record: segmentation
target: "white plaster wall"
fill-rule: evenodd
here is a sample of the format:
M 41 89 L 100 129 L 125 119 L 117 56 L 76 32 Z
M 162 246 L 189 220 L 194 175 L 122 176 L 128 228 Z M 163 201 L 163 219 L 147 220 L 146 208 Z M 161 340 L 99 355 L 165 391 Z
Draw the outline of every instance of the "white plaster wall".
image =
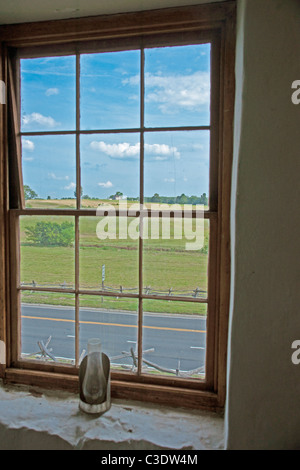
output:
M 300 339 L 300 274 L 299 251 L 300 229 L 299 205 L 300 199 L 300 105 L 296 106 L 291 101 L 292 90 L 291 85 L 294 80 L 300 80 L 300 0 L 238 0 L 238 33 L 236 72 L 237 76 L 232 211 L 232 246 L 233 264 L 230 321 L 228 379 L 228 389 L 226 409 L 226 449 L 300 449 L 300 367 L 291 363 L 291 344 L 296 339 Z
M 74 18 L 116 13 L 140 11 L 189 5 L 193 5 L 205 3 L 214 3 L 224 1 L 222 0 L 113 0 L 64 0 L 64 3 L 60 0 L 16 0 L 10 1 L 4 0 L 0 0 L 0 24 L 24 23 L 25 22 Z

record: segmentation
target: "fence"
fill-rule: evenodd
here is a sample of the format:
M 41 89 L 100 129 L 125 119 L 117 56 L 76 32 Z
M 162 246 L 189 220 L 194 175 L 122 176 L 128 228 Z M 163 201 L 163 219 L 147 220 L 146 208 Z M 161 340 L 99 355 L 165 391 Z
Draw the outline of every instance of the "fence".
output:
M 146 295 L 169 296 L 170 297 L 174 296 L 199 298 L 206 298 L 207 294 L 207 291 L 196 287 L 195 289 L 177 290 L 172 288 L 172 287 L 166 290 L 160 290 L 154 289 L 150 286 L 143 287 L 143 293 Z M 107 286 L 102 282 L 101 288 L 98 287 L 99 291 L 99 294 L 104 293 L 115 293 L 113 294 L 121 293 L 134 293 L 138 294 L 139 290 L 138 287 L 113 286 Z M 59 289 L 74 289 L 74 285 L 65 282 L 58 284 L 52 284 L 46 283 L 42 284 L 38 283 L 33 280 L 31 283 L 26 283 L 22 282 L 20 287 L 32 287 L 33 291 L 37 287 Z
M 180 360 L 178 360 L 178 364 L 176 369 L 166 368 L 145 359 L 144 354 L 150 353 L 156 350 L 152 348 L 143 351 L 142 363 L 144 364 L 143 368 L 143 372 L 150 372 L 155 370 L 163 374 L 174 375 L 178 377 L 193 377 L 202 376 L 205 372 L 205 365 L 204 365 L 192 370 L 180 370 Z M 130 352 L 124 351 L 118 356 L 110 357 L 111 364 L 118 368 L 120 367 L 135 373 L 138 367 L 138 358 L 137 351 L 130 347 Z M 31 357 L 31 359 L 40 359 L 46 361 L 51 360 L 58 363 L 63 362 L 67 362 L 74 363 L 74 360 L 54 356 L 51 348 L 48 347 L 52 337 L 51 335 L 44 344 L 43 340 L 37 341 L 40 350 L 34 353 L 27 354 L 23 354 L 23 357 Z M 119 365 L 117 360 L 128 358 L 132 360 L 132 364 L 125 364 Z M 83 349 L 79 361 L 79 365 L 86 354 L 86 351 Z

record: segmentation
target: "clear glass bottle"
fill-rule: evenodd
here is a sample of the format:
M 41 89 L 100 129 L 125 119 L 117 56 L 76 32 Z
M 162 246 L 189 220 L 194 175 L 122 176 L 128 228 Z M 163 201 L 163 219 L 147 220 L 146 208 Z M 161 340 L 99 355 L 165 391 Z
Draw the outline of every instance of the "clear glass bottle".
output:
M 106 378 L 103 369 L 102 356 L 101 343 L 99 339 L 93 338 L 88 341 L 88 350 L 87 363 L 85 375 L 83 380 L 82 389 L 85 399 L 86 403 L 91 404 L 98 404 L 103 402 L 106 398 L 107 386 Z

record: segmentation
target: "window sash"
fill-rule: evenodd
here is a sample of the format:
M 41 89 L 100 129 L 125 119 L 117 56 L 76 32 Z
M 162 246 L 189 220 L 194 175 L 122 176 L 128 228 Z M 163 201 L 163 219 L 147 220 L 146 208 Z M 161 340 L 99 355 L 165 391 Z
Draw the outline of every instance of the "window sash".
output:
M 232 152 L 232 128 L 234 84 L 229 81 L 233 79 L 234 52 L 233 54 L 235 2 L 226 2 L 226 4 L 204 5 L 152 13 L 120 15 L 120 21 L 117 27 L 113 27 L 115 18 L 108 18 L 109 26 L 105 29 L 98 28 L 106 19 L 93 19 L 89 22 L 81 21 L 81 29 L 73 20 L 59 23 L 63 26 L 57 29 L 49 21 L 45 30 L 38 24 L 34 25 L 30 33 L 23 25 L 0 28 L 2 36 L 10 46 L 17 47 L 18 57 L 35 57 L 55 51 L 56 54 L 77 53 L 77 73 L 79 69 L 79 53 L 86 52 L 135 48 L 142 43 L 142 47 L 155 47 L 172 43 L 177 35 L 191 44 L 191 37 L 198 38 L 198 42 L 210 40 L 212 44 L 212 101 L 210 126 L 201 126 L 196 129 L 211 131 L 211 141 L 210 208 L 204 215 L 210 222 L 211 231 L 210 240 L 210 266 L 209 283 L 212 293 L 209 301 L 208 327 L 211 333 L 210 339 L 207 344 L 207 368 L 208 374 L 204 382 L 179 379 L 173 390 L 174 380 L 167 377 L 159 378 L 148 377 L 141 374 L 141 367 L 136 377 L 119 372 L 114 374 L 112 383 L 115 396 L 131 397 L 133 393 L 146 399 L 144 394 L 146 390 L 159 395 L 161 402 L 169 402 L 171 392 L 174 404 L 178 400 L 175 389 L 186 390 L 189 406 L 222 407 L 224 403 L 227 325 L 229 290 L 229 202 L 230 188 L 230 163 Z M 8 211 L 10 234 L 10 252 L 16 261 L 11 268 L 11 295 L 10 328 L 12 335 L 12 340 L 8 348 L 8 366 L 6 374 L 7 379 L 13 381 L 26 380 L 47 383 L 52 379 L 47 375 L 48 367 L 18 360 L 18 343 L 15 338 L 20 338 L 20 324 L 18 316 L 20 293 L 18 272 L 19 256 L 18 221 L 20 215 L 56 215 L 55 211 L 28 209 L 21 203 L 18 208 Z M 77 187 L 80 187 L 80 168 L 79 141 L 80 135 L 86 132 L 79 129 L 79 81 L 77 77 L 77 107 L 76 130 L 65 132 L 75 134 L 77 142 Z M 78 247 L 78 218 L 92 213 L 80 208 L 80 192 L 77 190 L 77 208 L 73 210 L 59 210 L 59 215 L 73 215 L 75 219 L 77 245 Z M 76 376 L 76 369 L 53 366 L 54 374 L 67 373 L 61 381 L 66 385 L 70 377 Z M 145 128 L 141 117 L 140 133 L 169 130 L 169 128 Z M 117 129 L 105 131 L 98 129 L 97 133 L 124 132 L 134 132 L 138 129 Z M 79 308 L 78 298 L 81 291 L 77 282 L 74 292 L 77 299 L 77 313 Z M 22 133 L 22 135 L 43 135 L 46 133 Z M 97 28 L 87 28 L 87 24 L 97 24 Z M 145 296 L 139 291 L 138 300 L 143 300 Z M 145 22 L 143 26 L 137 28 L 136 24 Z M 121 48 L 118 37 L 123 36 Z M 125 22 L 127 27 L 122 26 L 121 17 Z M 77 382 L 71 378 L 69 382 L 73 384 Z M 141 158 L 141 169 L 143 170 L 143 158 Z M 139 316 L 141 321 L 142 312 L 140 308 Z M 31 369 L 35 374 L 28 373 Z M 20 369 L 27 370 L 27 374 Z

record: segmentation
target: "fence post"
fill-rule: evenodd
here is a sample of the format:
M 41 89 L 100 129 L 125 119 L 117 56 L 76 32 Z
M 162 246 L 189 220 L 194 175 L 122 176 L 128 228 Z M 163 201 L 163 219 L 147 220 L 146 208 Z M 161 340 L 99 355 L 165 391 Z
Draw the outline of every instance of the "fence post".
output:
M 103 264 L 102 267 L 102 290 L 104 290 L 105 273 L 105 264 Z
M 199 288 L 198 287 L 193 291 L 194 293 L 194 297 L 196 298 L 199 292 Z

